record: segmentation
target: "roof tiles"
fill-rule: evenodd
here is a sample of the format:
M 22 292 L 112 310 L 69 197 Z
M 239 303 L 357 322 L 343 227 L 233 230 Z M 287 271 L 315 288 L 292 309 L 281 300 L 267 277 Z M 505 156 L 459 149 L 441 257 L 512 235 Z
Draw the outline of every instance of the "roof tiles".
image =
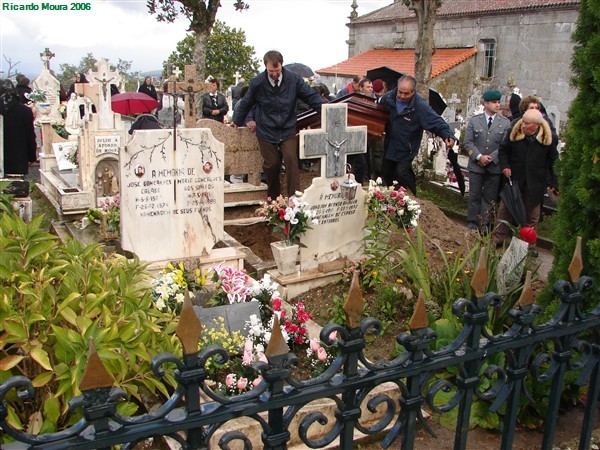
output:
M 512 12 L 550 8 L 579 6 L 581 0 L 453 0 L 449 1 L 445 1 L 438 10 L 437 16 L 439 17 L 471 14 L 484 15 L 503 12 Z M 370 23 L 410 18 L 414 17 L 414 13 L 403 4 L 398 1 L 388 6 L 384 7 L 353 20 L 350 24 Z
M 330 75 L 345 76 L 349 77 L 357 75 L 362 76 L 369 70 L 385 66 L 405 74 L 414 75 L 414 49 L 373 49 L 350 58 L 335 65 L 315 71 L 322 76 Z M 466 48 L 450 48 L 436 49 L 432 59 L 432 70 L 431 79 L 454 67 L 466 60 L 475 55 L 477 51 L 475 47 L 470 47 Z

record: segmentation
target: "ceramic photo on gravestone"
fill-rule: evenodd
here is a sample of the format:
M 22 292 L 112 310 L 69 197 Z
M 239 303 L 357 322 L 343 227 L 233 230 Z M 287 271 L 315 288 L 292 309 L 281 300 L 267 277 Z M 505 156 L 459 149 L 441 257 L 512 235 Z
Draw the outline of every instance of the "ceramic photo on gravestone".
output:
M 304 246 L 300 251 L 301 270 L 317 269 L 320 264 L 345 259 L 356 260 L 362 257 L 364 246 L 362 242 L 366 217 L 365 200 L 365 191 L 346 175 L 346 157 L 350 154 L 366 153 L 367 145 L 367 126 L 347 127 L 347 104 L 330 104 L 322 106 L 322 120 L 321 129 L 300 131 L 300 159 L 321 157 L 321 176 L 314 179 L 310 187 L 305 190 L 302 200 L 308 202 L 310 209 L 315 211 L 318 225 L 314 225 L 301 238 L 301 242 Z M 346 193 L 349 182 L 353 185 L 353 194 L 350 199 Z
M 73 170 L 77 168 L 77 154 L 78 142 L 74 141 L 70 142 L 53 143 L 52 146 L 54 154 L 58 167 L 59 171 Z
M 105 158 L 97 164 L 95 172 L 95 187 L 96 205 L 98 206 L 102 203 L 106 203 L 107 200 L 111 201 L 120 193 L 119 170 L 119 165 L 117 159 Z
M 215 244 L 223 238 L 224 214 L 224 145 L 216 140 L 209 129 L 181 129 L 173 138 L 173 130 L 138 130 L 120 155 L 121 179 L 123 183 L 121 195 L 122 248 L 131 251 L 141 259 L 150 262 L 208 256 Z

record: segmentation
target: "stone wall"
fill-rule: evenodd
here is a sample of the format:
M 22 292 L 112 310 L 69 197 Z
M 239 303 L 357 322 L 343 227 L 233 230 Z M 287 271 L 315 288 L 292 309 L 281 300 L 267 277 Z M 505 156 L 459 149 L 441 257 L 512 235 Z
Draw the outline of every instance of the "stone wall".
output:
M 571 57 L 574 45 L 570 39 L 575 27 L 578 14 L 577 8 L 569 8 L 493 15 L 438 18 L 436 25 L 434 38 L 437 47 L 444 48 L 470 46 L 478 46 L 476 66 L 480 72 L 483 66 L 483 50 L 482 39 L 495 39 L 497 46 L 495 69 L 495 75 L 488 85 L 506 90 L 506 84 L 509 78 L 513 77 L 516 84 L 524 95 L 537 94 L 546 106 L 556 106 L 564 118 L 575 92 L 569 85 Z M 391 22 L 349 25 L 354 38 L 354 45 L 350 46 L 351 57 L 373 48 L 413 48 L 417 37 L 417 24 L 415 19 L 397 23 Z

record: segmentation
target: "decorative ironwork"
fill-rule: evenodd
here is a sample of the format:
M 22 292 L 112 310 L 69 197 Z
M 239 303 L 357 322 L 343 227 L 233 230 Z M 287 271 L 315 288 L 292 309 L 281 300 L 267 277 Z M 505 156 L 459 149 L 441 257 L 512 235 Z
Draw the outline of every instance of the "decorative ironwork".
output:
M 337 344 L 338 352 L 331 366 L 318 377 L 306 381 L 293 378 L 292 369 L 300 361 L 290 353 L 279 335 L 274 337 L 265 362 L 255 363 L 254 368 L 264 379 L 252 390 L 239 396 L 227 397 L 213 389 L 207 379 L 206 364 L 214 358 L 223 363 L 229 356 L 224 349 L 214 346 L 199 349 L 198 338 L 201 326 L 187 297 L 176 334 L 184 343 L 184 356 L 180 358 L 170 354 L 161 354 L 154 358 L 151 369 L 159 379 L 170 370 L 179 385 L 167 401 L 151 412 L 129 417 L 117 413 L 117 404 L 126 399 L 124 392 L 111 382 L 94 350 L 81 387 L 83 394 L 70 400 L 71 411 L 82 410 L 79 421 L 62 431 L 40 435 L 32 434 L 9 425 L 7 399 L 15 394 L 24 400 L 35 395 L 33 382 L 19 375 L 0 383 L 0 426 L 3 432 L 29 448 L 76 449 L 108 448 L 120 444 L 127 450 L 149 437 L 169 436 L 185 449 L 208 448 L 211 441 L 219 431 L 218 447 L 225 448 L 236 441 L 248 449 L 254 444 L 241 428 L 227 431 L 226 423 L 241 417 L 251 418 L 261 431 L 262 446 L 267 449 L 285 449 L 289 443 L 292 431 L 296 431 L 304 444 L 312 448 L 324 447 L 339 439 L 340 449 L 353 449 L 355 429 L 370 436 L 387 431 L 381 445 L 386 448 L 398 437 L 403 448 L 415 448 L 416 427 L 420 423 L 432 434 L 421 414 L 424 405 L 434 412 L 458 411 L 454 449 L 466 449 L 472 402 L 477 398 L 489 401 L 491 411 L 503 409 L 502 448 L 512 448 L 518 408 L 523 399 L 532 400 L 525 383 L 527 379 L 549 384 L 549 401 L 542 448 L 551 449 L 566 372 L 577 372 L 579 385 L 588 384 L 587 402 L 581 434 L 581 449 L 589 443 L 600 390 L 600 345 L 586 339 L 600 330 L 600 306 L 587 313 L 580 309 L 584 294 L 599 304 L 599 291 L 593 289 L 593 279 L 581 275 L 580 242 L 570 272 L 571 281 L 561 280 L 554 284 L 553 291 L 560 301 L 559 309 L 547 323 L 536 324 L 542 310 L 532 299 L 529 273 L 518 305 L 508 313 L 512 324 L 502 334 L 492 335 L 489 330 L 490 309 L 500 306 L 502 298 L 493 292 L 486 292 L 485 253 L 480 254 L 478 267 L 471 282 L 474 294 L 470 299 L 459 298 L 453 305 L 453 312 L 462 322 L 461 332 L 451 343 L 436 351 L 431 349 L 436 335 L 427 322 L 424 300 L 420 294 L 410 325 L 410 330 L 396 337 L 404 352 L 392 360 L 379 362 L 368 361 L 363 352 L 366 334 L 381 331 L 381 324 L 373 318 L 361 319 L 363 305 L 356 275 L 345 305 L 348 325 L 327 324 L 321 331 L 320 338 L 326 345 Z M 300 416 L 310 402 L 330 398 L 336 410 L 331 418 L 319 409 Z M 374 422 L 362 422 L 362 407 L 381 412 Z M 449 367 L 453 367 L 457 375 L 451 379 L 436 379 L 435 374 Z M 398 390 L 375 393 L 373 389 L 386 382 L 394 383 Z M 326 426 L 326 431 L 315 437 L 315 425 Z M 92 378 L 92 371 L 98 372 L 99 378 Z

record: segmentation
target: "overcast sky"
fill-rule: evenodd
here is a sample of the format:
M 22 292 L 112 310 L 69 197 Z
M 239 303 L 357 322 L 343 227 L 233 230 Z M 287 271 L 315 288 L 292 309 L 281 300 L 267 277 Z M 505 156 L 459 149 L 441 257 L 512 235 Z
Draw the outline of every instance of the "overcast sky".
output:
M 97 58 L 105 57 L 115 64 L 119 58 L 132 62 L 132 72 L 160 70 L 163 62 L 175 48 L 177 42 L 184 38 L 189 21 L 181 19 L 172 24 L 160 23 L 147 12 L 145 0 L 91 0 L 89 11 L 42 11 L 42 0 L 13 0 L 10 5 L 33 4 L 40 7 L 35 11 L 16 11 L 0 8 L 0 69 L 5 77 L 9 67 L 4 57 L 20 62 L 17 71 L 33 76 L 39 74 L 42 64 L 38 55 L 47 47 L 57 55 L 51 60 L 50 67 L 57 72 L 61 63 L 76 65 L 89 51 Z M 248 0 L 251 9 L 236 13 L 232 0 L 222 0 L 216 17 L 232 28 L 241 28 L 246 32 L 247 44 L 254 46 L 257 58 L 261 61 L 265 52 L 275 48 L 283 54 L 285 63 L 301 62 L 317 70 L 347 59 L 348 17 L 351 11 L 352 0 Z M 390 4 L 394 0 L 372 1 L 358 0 L 358 14 L 362 15 Z M 65 4 L 68 8 L 72 3 L 66 0 L 47 0 L 52 4 Z

